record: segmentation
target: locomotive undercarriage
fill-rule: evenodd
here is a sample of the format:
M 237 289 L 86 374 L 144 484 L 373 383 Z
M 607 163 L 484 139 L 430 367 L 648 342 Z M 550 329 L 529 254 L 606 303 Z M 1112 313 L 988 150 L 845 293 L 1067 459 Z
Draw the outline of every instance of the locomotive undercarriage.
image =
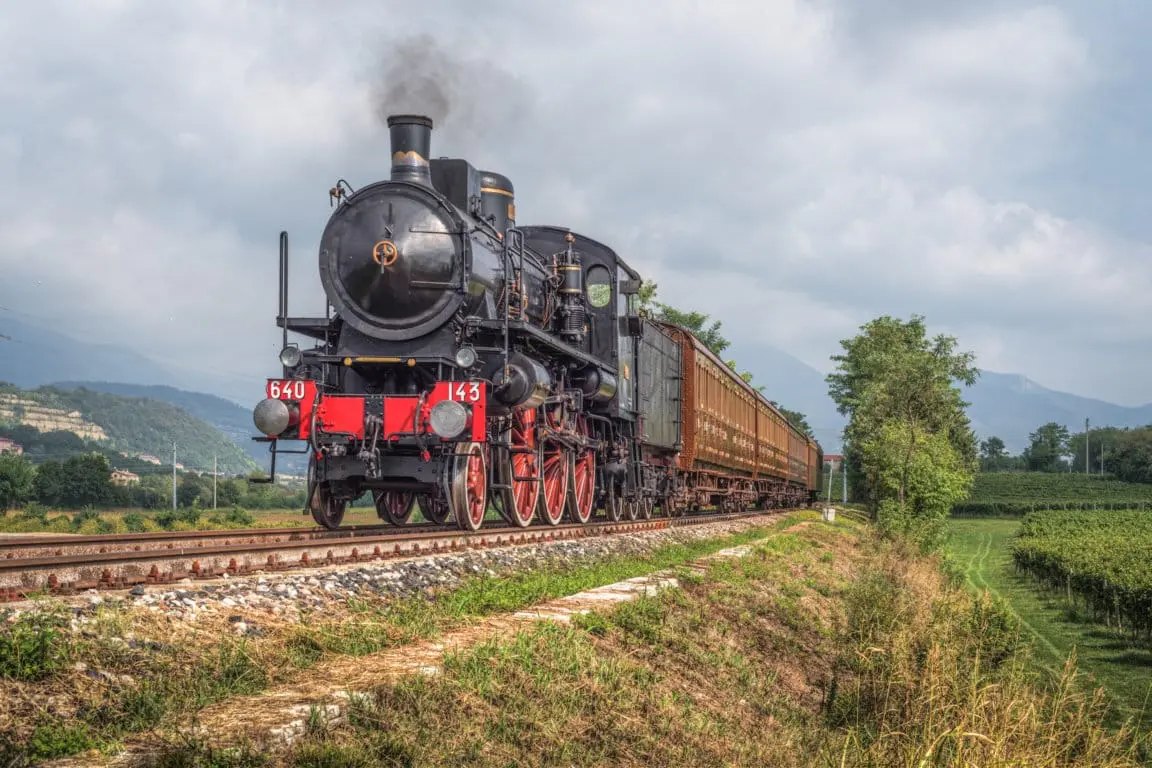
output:
M 484 420 L 483 440 L 467 434 L 453 441 L 418 434 L 381 439 L 378 421 L 369 423 L 362 440 L 319 435 L 311 442 L 320 448 L 310 460 L 308 508 L 318 523 L 330 528 L 339 527 L 349 502 L 371 490 L 379 518 L 393 524 L 409 523 L 418 504 L 425 520 L 443 525 L 451 520 L 466 531 L 479 529 L 490 510 L 514 526 L 525 527 L 538 518 L 554 526 L 566 519 L 582 523 L 592 518 L 598 485 L 597 468 L 605 463 L 596 456 L 609 442 L 601 439 L 610 431 L 579 409 L 579 390 L 548 397 L 535 407 L 513 409 L 502 416 L 489 413 Z

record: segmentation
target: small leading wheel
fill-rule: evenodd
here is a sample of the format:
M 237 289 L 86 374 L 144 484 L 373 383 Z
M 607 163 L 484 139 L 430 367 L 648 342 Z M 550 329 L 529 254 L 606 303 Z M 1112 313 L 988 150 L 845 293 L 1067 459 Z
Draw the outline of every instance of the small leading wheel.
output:
M 449 510 L 447 502 L 438 494 L 420 494 L 417 498 L 422 515 L 428 521 L 438 525 L 442 525 L 446 523 L 449 517 Z
M 461 443 L 451 458 L 446 478 L 448 505 L 457 524 L 462 529 L 468 531 L 478 531 L 483 524 L 487 508 L 488 486 L 488 463 L 485 451 L 479 443 Z
M 320 525 L 331 530 L 339 528 L 344 516 L 347 505 L 347 500 L 335 499 L 325 485 L 318 485 L 313 496 L 311 507 L 311 513 L 315 521 Z
M 594 506 L 596 470 L 595 462 L 596 454 L 594 448 L 589 447 L 576 452 L 571 463 L 567 504 L 567 508 L 570 519 L 580 524 L 585 524 L 591 519 Z M 581 416 L 576 422 L 576 431 L 582 436 L 586 437 L 590 434 L 585 421 Z
M 378 517 L 394 525 L 402 525 L 408 523 L 412 516 L 416 500 L 415 494 L 410 492 L 376 490 L 372 493 Z

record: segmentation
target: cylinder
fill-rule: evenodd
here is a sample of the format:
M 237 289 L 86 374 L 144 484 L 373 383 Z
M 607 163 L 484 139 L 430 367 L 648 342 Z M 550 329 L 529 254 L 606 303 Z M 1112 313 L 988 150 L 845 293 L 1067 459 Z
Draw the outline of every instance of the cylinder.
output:
M 394 115 L 388 117 L 387 122 L 390 132 L 392 161 L 391 170 L 391 180 L 412 182 L 432 187 L 429 167 L 430 145 L 433 122 L 429 117 L 417 115 Z
M 486 171 L 479 171 L 479 176 L 481 199 L 481 218 L 491 222 L 498 232 L 504 233 L 508 227 L 515 226 L 514 188 L 510 180 L 502 174 Z
M 608 402 L 615 396 L 617 389 L 617 378 L 608 372 L 593 366 L 590 366 L 578 372 L 573 378 L 573 383 L 580 388 L 585 397 L 596 402 Z
M 537 361 L 520 353 L 514 353 L 509 360 L 507 379 L 502 368 L 490 377 L 494 386 L 493 396 L 496 401 L 510 408 L 534 408 L 544 403 L 551 385 L 551 377 L 547 369 Z

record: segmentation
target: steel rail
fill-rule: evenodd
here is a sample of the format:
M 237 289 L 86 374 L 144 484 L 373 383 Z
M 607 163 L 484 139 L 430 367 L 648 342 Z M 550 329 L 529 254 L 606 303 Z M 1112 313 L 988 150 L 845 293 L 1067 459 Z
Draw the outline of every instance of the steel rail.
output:
M 141 533 L 85 535 L 67 534 L 37 535 L 0 535 L 0 561 L 37 556 L 63 556 L 68 554 L 105 553 L 116 551 L 136 551 L 228 545 L 266 541 L 299 541 L 303 540 L 353 538 L 373 533 L 393 532 L 397 536 L 409 531 L 419 532 L 458 529 L 453 525 L 439 525 L 432 523 L 415 523 L 402 526 L 383 524 L 347 526 L 332 530 L 318 526 L 294 528 L 287 527 L 257 528 L 193 531 L 161 531 Z
M 88 590 L 125 589 L 138 585 L 172 584 L 185 579 L 209 579 L 353 563 L 360 563 L 470 549 L 530 544 L 557 540 L 656 530 L 765 515 L 784 514 L 787 510 L 730 513 L 708 513 L 689 516 L 618 522 L 598 521 L 586 524 L 534 525 L 527 528 L 508 526 L 487 528 L 472 532 L 437 525 L 440 530 L 416 531 L 394 527 L 386 534 L 375 531 L 360 531 L 361 535 L 279 541 L 262 541 L 154 549 L 128 549 L 57 556 L 0 559 L 0 603 L 17 601 L 39 594 L 69 595 Z

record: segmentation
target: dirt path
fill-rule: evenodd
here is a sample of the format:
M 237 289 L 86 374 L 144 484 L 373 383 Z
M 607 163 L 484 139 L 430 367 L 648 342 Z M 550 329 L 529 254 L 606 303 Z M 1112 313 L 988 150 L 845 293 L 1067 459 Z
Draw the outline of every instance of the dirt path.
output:
M 445 653 L 465 649 L 487 640 L 509 636 L 526 626 L 545 619 L 565 623 L 573 616 L 679 586 L 670 569 L 558 598 L 515 613 L 489 617 L 469 627 L 448 633 L 435 640 L 400 647 L 367 656 L 344 657 L 302 672 L 294 682 L 256 695 L 234 697 L 202 709 L 190 733 L 210 746 L 223 747 L 244 741 L 264 751 L 287 745 L 304 733 L 314 711 L 330 723 L 337 723 L 346 717 L 349 698 L 359 693 L 365 693 L 414 673 L 438 674 Z M 125 741 L 122 753 L 109 758 L 72 757 L 47 764 L 58 768 L 86 765 L 123 766 L 140 764 L 164 744 L 157 736 L 141 735 Z M 710 560 L 743 556 L 755 545 L 744 545 L 720 551 L 685 565 L 691 571 L 702 573 Z

